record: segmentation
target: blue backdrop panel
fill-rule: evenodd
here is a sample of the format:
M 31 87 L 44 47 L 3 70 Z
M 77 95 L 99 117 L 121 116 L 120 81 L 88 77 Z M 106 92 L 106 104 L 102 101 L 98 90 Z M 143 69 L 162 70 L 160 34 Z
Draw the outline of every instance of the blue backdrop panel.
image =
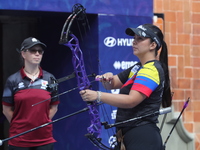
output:
M 116 15 L 118 16 L 103 15 L 99 15 L 99 54 L 100 66 L 99 70 L 100 74 L 102 74 L 106 72 L 111 72 L 114 74 L 116 74 L 128 68 L 134 64 L 138 61 L 137 57 L 133 55 L 132 44 L 133 37 L 131 37 L 125 34 L 125 29 L 128 27 L 136 27 L 141 24 L 148 23 L 152 23 L 152 17 L 132 16 L 124 16 Z M 107 121 L 110 123 L 114 123 L 116 115 L 116 108 L 108 105 L 103 105 L 105 106 L 100 106 L 100 109 L 102 121 Z M 102 137 L 103 143 L 104 143 L 109 146 L 111 146 L 113 139 L 114 138 L 112 133 L 116 130 L 114 129 L 105 130 L 103 127 Z M 120 91 L 118 90 L 106 91 L 102 86 L 100 83 L 99 87 L 100 91 L 108 92 L 117 93 Z M 108 115 L 107 118 L 104 118 L 104 114 L 105 110 Z
M 153 6 L 153 1 L 151 0 L 125 0 L 121 1 L 117 0 L 0 0 L 0 9 L 7 9 L 22 10 L 26 10 L 47 11 L 67 12 L 71 12 L 73 4 L 80 3 L 85 7 L 86 7 L 88 13 L 93 13 L 97 14 L 101 13 L 106 14 L 118 14 L 125 15 L 146 16 L 152 16 L 153 14 L 153 10 L 152 12 Z

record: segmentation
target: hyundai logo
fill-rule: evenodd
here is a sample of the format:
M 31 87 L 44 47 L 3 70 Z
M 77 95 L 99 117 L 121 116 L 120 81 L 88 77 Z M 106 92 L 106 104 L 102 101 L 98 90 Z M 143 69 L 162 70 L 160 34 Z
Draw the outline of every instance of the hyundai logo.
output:
M 114 47 L 116 44 L 116 39 L 112 37 L 106 37 L 104 40 L 104 44 L 108 47 Z
M 104 40 L 104 45 L 108 47 L 121 46 L 132 46 L 133 38 L 119 38 L 115 39 L 114 37 L 106 37 Z

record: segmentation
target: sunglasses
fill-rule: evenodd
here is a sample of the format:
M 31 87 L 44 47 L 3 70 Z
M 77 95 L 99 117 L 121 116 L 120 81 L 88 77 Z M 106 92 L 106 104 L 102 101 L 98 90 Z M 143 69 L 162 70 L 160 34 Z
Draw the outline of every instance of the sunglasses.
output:
M 36 54 L 38 52 L 41 56 L 44 52 L 44 50 L 40 49 L 39 50 L 35 49 L 28 49 L 24 51 L 27 52 L 28 51 L 32 54 Z

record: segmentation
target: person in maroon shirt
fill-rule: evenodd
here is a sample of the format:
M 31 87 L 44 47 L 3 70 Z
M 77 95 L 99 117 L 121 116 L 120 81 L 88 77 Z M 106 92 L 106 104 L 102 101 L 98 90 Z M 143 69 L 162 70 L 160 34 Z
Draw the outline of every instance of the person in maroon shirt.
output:
M 48 84 L 49 85 L 55 82 L 55 77 L 50 73 L 42 69 L 40 65 L 46 45 L 37 39 L 33 37 L 29 37 L 24 40 L 21 46 L 20 52 L 24 62 L 24 66 L 20 70 L 8 77 L 5 86 L 2 99 L 3 108 L 3 112 L 10 124 L 9 133 L 9 137 L 17 135 L 23 132 L 39 126 L 46 123 L 51 122 L 51 120 L 57 111 L 57 109 L 59 102 L 58 98 L 54 95 L 57 95 L 57 87 L 49 88 Z M 57 141 L 53 138 L 52 129 L 52 124 L 28 133 L 9 140 L 8 144 L 9 150 L 53 150 L 53 143 Z M 46 100 L 46 101 L 39 104 L 36 103 Z

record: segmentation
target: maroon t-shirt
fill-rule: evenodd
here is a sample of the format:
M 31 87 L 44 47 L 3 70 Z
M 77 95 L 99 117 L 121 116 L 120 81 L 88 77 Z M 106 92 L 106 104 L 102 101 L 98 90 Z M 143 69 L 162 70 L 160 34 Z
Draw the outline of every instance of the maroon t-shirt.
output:
M 49 113 L 50 105 L 56 105 L 59 103 L 58 98 L 50 98 L 57 94 L 57 88 L 53 88 L 49 89 L 47 85 L 53 83 L 55 79 L 53 75 L 45 71 L 40 68 L 40 73 L 38 77 L 34 82 L 26 76 L 22 69 L 9 77 L 6 82 L 3 95 L 3 105 L 10 106 L 14 106 L 14 113 L 10 125 L 9 133 L 9 137 L 14 136 L 26 131 L 37 127 L 46 123 L 51 122 L 51 120 L 49 117 Z M 11 145 L 21 147 L 30 147 L 43 145 L 51 143 L 56 142 L 52 134 L 52 124 L 46 126 L 9 140 L 8 144 Z M 48 99 L 48 100 L 39 104 L 36 104 L 47 99 Z

